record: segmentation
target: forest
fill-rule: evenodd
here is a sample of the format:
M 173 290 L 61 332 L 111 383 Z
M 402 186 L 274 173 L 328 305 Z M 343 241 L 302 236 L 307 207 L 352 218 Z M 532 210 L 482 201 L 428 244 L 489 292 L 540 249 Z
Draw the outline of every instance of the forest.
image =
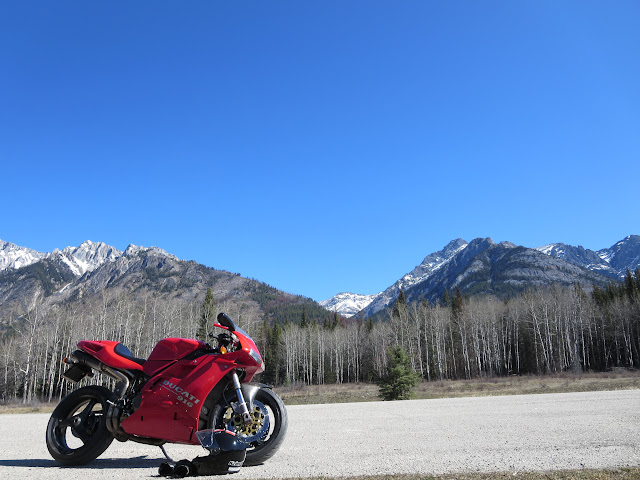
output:
M 640 269 L 633 273 L 628 271 L 624 281 L 588 291 L 579 285 L 531 289 L 506 300 L 487 296 L 464 297 L 459 291 L 445 294 L 438 304 L 429 304 L 425 301 L 408 303 L 402 293 L 381 320 L 345 318 L 328 311 L 322 318 L 303 309 L 299 316 L 270 321 L 229 300 L 218 302 L 210 295 L 190 303 L 172 301 L 152 293 L 133 299 L 122 294 L 110 295 L 108 290 L 78 306 L 55 306 L 44 312 L 34 309 L 17 319 L 3 332 L 0 341 L 0 402 L 54 401 L 76 387 L 61 376 L 65 368 L 62 359 L 74 350 L 77 342 L 83 339 L 102 339 L 117 340 L 128 346 L 136 356 L 143 358 L 149 355 L 157 341 L 166 337 L 205 338 L 217 312 L 224 311 L 254 338 L 264 357 L 266 369 L 259 380 L 276 385 L 315 384 L 376 381 L 386 372 L 389 348 L 400 345 L 410 357 L 413 369 L 426 381 L 514 375 L 542 375 L 563 372 L 605 371 L 614 368 L 638 368 L 640 364 Z M 97 383 L 104 381 L 97 375 L 90 382 Z

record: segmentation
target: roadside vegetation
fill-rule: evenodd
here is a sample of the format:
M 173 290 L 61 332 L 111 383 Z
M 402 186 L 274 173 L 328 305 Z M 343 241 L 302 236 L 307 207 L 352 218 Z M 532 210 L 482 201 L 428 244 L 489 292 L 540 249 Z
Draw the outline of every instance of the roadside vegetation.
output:
M 486 396 L 538 394 L 640 389 L 640 370 L 629 370 L 620 369 L 610 372 L 575 374 L 567 373 L 542 376 L 517 376 L 464 380 L 449 380 L 419 383 L 413 392 L 413 399 L 431 399 Z M 345 403 L 378 401 L 382 400 L 379 387 L 375 384 L 363 383 L 352 384 L 331 384 L 308 386 L 302 385 L 275 388 L 277 392 L 287 405 L 327 403 Z
M 518 376 L 465 380 L 449 380 L 429 382 L 420 382 L 413 391 L 413 399 L 432 399 L 483 396 L 515 395 L 640 389 L 640 370 L 631 370 L 619 369 L 612 372 L 575 374 L 570 373 L 542 376 Z M 287 405 L 369 402 L 382 400 L 379 386 L 371 383 L 346 383 L 344 384 L 302 385 L 276 387 L 275 390 Z M 0 404 L 0 414 L 9 413 L 49 413 L 56 407 L 56 402 L 43 402 L 35 401 L 25 404 L 18 400 Z

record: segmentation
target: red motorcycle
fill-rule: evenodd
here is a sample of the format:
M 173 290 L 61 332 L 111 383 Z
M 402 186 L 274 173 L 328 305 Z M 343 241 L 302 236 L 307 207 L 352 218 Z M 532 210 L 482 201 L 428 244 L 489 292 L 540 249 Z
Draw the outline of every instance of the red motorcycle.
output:
M 92 461 L 104 452 L 114 439 L 160 446 L 162 451 L 164 443 L 199 444 L 196 432 L 207 429 L 226 429 L 236 434 L 248 446 L 244 465 L 257 465 L 272 457 L 284 439 L 288 422 L 286 409 L 282 401 L 268 385 L 252 382 L 253 377 L 264 370 L 264 363 L 254 341 L 222 312 L 214 325 L 224 331 L 216 337 L 218 346 L 214 347 L 197 339 L 167 338 L 157 343 L 148 359 L 135 358 L 127 347 L 115 341 L 80 341 L 77 350 L 64 360 L 70 367 L 63 376 L 75 383 L 96 371 L 116 381 L 113 390 L 93 385 L 79 388 L 63 398 L 53 412 L 47 426 L 46 441 L 48 449 L 53 458 L 64 465 L 81 465 Z

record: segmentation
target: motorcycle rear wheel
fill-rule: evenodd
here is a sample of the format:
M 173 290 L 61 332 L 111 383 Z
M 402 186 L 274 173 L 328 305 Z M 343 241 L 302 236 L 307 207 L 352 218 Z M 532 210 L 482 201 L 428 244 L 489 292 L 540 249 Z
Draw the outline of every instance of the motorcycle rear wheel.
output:
M 281 445 L 284 439 L 288 425 L 288 415 L 283 402 L 271 389 L 261 388 L 257 393 L 254 399 L 254 412 L 250 412 L 255 422 L 249 426 L 243 426 L 241 416 L 233 412 L 233 408 L 229 405 L 217 404 L 213 410 L 209 428 L 222 428 L 232 431 L 248 444 L 244 466 L 252 466 L 261 464 L 273 456 Z
M 83 465 L 97 458 L 108 448 L 114 438 L 106 426 L 106 416 L 109 406 L 107 402 L 113 397 L 112 392 L 101 386 L 85 386 L 67 395 L 58 405 L 53 412 L 47 425 L 46 438 L 47 447 L 52 457 L 63 465 Z

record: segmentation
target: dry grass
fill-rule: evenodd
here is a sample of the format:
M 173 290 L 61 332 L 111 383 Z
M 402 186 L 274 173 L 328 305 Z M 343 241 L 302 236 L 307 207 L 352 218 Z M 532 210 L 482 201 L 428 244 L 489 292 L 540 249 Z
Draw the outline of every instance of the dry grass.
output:
M 469 380 L 421 382 L 415 391 L 415 398 L 422 399 L 453 398 L 459 397 L 554 393 L 635 389 L 640 389 L 640 370 L 628 370 L 621 369 L 613 372 L 576 374 L 562 374 L 550 376 L 525 376 L 499 377 Z M 291 386 L 279 387 L 275 389 L 287 405 L 327 403 L 345 403 L 379 401 L 378 388 L 375 384 L 355 383 L 351 384 L 331 384 L 307 386 Z M 51 413 L 58 403 L 34 402 L 28 404 L 16 403 L 0 404 L 0 414 L 11 413 Z
M 476 396 L 487 396 L 594 391 L 640 389 L 640 370 L 619 370 L 614 372 L 575 374 L 562 374 L 550 376 L 520 376 L 502 377 L 468 380 L 421 382 L 415 391 L 415 398 L 424 399 L 450 398 Z M 286 404 L 345 403 L 380 400 L 377 385 L 359 383 L 357 384 L 329 384 L 325 385 L 280 387 L 276 390 Z
M 14 414 L 37 413 L 51 413 L 58 403 L 34 402 L 25 404 L 17 402 L 13 402 L 15 403 L 0 404 L 0 414 Z

